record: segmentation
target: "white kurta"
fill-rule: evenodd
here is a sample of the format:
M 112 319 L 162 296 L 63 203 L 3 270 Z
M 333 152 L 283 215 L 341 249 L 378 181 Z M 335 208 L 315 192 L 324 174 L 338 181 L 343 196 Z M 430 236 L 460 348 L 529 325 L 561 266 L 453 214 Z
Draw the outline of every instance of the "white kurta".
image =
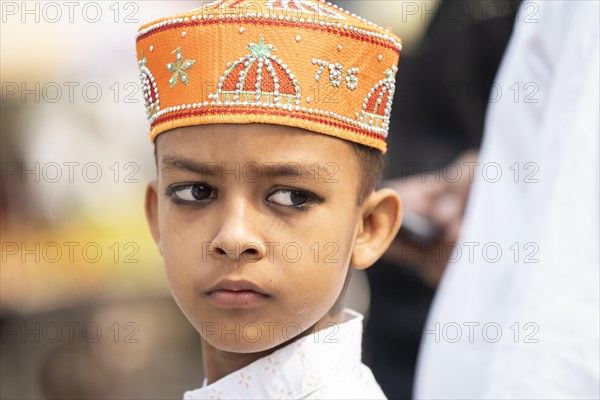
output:
M 600 398 L 599 177 L 599 1 L 528 1 L 523 3 L 510 44 L 497 77 L 487 118 L 479 169 L 473 186 L 460 239 L 462 254 L 456 254 L 441 283 L 426 325 L 417 370 L 415 398 Z M 498 169 L 502 175 L 496 182 Z
M 347 308 L 345 314 L 345 322 L 301 338 L 263 358 L 259 359 L 245 367 L 226 376 L 210 385 L 206 385 L 206 379 L 202 388 L 187 392 L 183 395 L 185 400 L 192 399 L 385 399 L 383 392 L 375 380 L 370 369 L 361 362 L 362 321 L 364 316 Z

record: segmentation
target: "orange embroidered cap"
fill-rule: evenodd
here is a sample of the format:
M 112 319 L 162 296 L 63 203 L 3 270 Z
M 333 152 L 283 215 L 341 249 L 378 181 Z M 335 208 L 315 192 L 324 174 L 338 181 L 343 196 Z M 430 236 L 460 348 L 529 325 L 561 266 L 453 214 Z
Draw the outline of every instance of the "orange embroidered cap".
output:
M 402 42 L 391 32 L 325 1 L 313 0 L 219 0 L 188 12 L 150 22 L 139 28 L 136 41 L 138 62 L 152 141 L 161 133 L 178 127 L 219 123 L 265 123 L 297 127 L 370 146 L 385 152 L 398 61 Z

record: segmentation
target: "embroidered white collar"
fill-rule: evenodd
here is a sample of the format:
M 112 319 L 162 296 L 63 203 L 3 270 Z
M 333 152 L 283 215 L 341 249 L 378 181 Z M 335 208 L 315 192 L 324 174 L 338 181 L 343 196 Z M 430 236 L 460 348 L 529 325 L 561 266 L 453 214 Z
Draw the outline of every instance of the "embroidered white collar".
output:
M 344 309 L 344 322 L 301 338 L 263 358 L 259 359 L 243 368 L 232 373 L 209 385 L 205 377 L 202 388 L 185 392 L 184 400 L 201 399 L 242 398 L 249 399 L 303 398 L 320 389 L 328 383 L 343 380 L 345 376 L 353 376 L 353 371 L 361 367 L 362 315 L 350 309 Z

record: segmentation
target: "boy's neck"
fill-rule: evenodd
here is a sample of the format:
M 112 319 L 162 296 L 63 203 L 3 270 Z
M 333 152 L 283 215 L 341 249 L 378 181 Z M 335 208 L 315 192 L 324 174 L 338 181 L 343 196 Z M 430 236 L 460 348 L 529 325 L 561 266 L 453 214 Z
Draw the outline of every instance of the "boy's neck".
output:
M 333 324 L 338 324 L 344 321 L 344 314 L 343 309 L 335 307 L 314 325 L 297 336 L 273 348 L 261 352 L 251 353 L 237 353 L 220 350 L 210 345 L 207 341 L 203 340 L 202 344 L 203 362 L 205 375 L 207 380 L 207 384 L 211 384 L 224 377 L 246 366 L 259 359 L 269 355 L 277 350 L 286 346 L 302 337 L 310 335 L 325 328 L 329 327 Z
M 208 385 L 250 364 L 258 359 L 268 355 L 274 350 L 271 349 L 256 353 L 236 353 L 220 350 L 203 341 L 202 346 L 204 370 Z

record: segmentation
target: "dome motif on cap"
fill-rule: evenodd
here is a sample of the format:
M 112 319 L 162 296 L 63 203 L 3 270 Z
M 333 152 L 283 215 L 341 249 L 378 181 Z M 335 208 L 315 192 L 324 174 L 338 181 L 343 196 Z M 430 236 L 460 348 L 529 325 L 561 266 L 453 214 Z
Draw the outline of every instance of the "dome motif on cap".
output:
M 373 127 L 386 129 L 386 135 L 390 117 L 393 97 L 395 89 L 395 80 L 394 76 L 397 71 L 397 67 L 393 66 L 385 71 L 386 78 L 379 81 L 369 92 L 364 101 L 360 118 L 360 123 Z
M 216 100 L 217 104 L 228 104 L 232 102 L 236 104 L 276 104 L 299 105 L 301 96 L 300 88 L 293 74 L 282 60 L 270 53 L 277 50 L 272 44 L 265 44 L 263 36 L 258 43 L 251 43 L 247 46 L 251 53 L 239 59 L 232 64 L 220 79 L 216 93 L 209 95 L 209 98 Z

